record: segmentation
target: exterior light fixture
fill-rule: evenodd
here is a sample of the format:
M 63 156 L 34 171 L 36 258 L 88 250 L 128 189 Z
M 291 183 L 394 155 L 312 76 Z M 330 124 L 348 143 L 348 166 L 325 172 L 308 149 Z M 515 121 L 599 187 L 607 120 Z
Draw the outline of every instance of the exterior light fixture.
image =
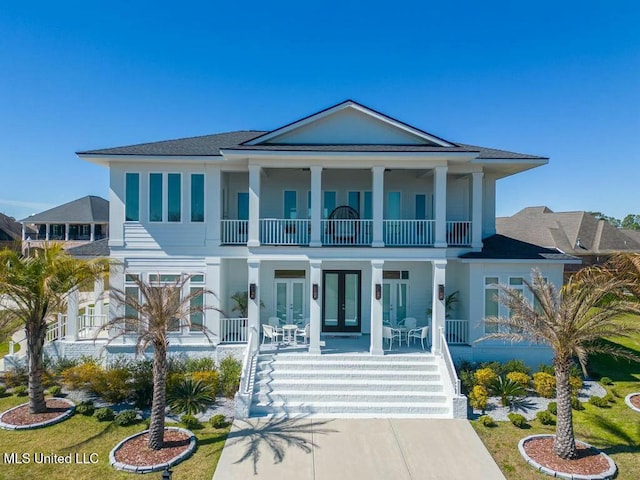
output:
M 375 283 L 375 296 L 376 300 L 381 300 L 382 288 L 381 284 L 377 283 L 376 285 Z
M 249 286 L 249 296 L 251 300 L 255 300 L 256 296 L 256 285 L 255 283 L 251 283 Z
M 445 285 L 443 284 L 439 284 L 438 287 L 438 298 L 440 301 L 444 301 L 445 299 Z
M 318 298 L 318 284 L 314 283 L 312 286 L 312 296 L 313 300 L 317 300 Z
M 163 471 L 162 476 L 162 480 L 171 480 L 172 478 L 172 472 L 168 467 Z

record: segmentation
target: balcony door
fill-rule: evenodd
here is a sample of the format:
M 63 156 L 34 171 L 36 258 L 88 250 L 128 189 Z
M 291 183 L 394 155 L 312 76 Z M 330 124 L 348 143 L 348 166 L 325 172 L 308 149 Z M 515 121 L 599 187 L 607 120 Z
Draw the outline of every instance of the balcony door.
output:
M 304 324 L 305 316 L 305 282 L 304 278 L 277 278 L 275 282 L 275 294 L 276 316 L 283 322 L 287 324 Z
M 332 271 L 323 271 L 323 288 L 322 331 L 337 333 L 361 333 L 361 272 L 344 270 Z

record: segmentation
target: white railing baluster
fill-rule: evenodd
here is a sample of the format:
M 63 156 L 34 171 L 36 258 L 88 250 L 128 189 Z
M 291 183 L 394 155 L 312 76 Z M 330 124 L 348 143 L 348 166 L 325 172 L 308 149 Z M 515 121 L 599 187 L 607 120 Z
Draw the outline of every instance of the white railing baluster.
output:
M 433 245 L 434 241 L 433 235 L 435 220 L 383 220 L 383 228 L 385 245 L 394 246 L 428 246 Z
M 220 341 L 223 343 L 246 343 L 248 340 L 248 318 L 220 318 Z
M 453 246 L 466 246 L 471 244 L 471 239 L 472 221 L 447 221 L 447 244 Z
M 321 221 L 321 237 L 323 245 L 344 245 L 348 246 L 361 245 L 370 245 L 371 241 L 372 220 L 367 220 L 355 219 L 351 220 L 347 219 L 326 219 Z
M 248 236 L 248 220 L 233 220 L 225 219 L 221 221 L 221 243 L 231 245 L 246 244 Z
M 445 324 L 445 333 L 446 339 L 449 344 L 468 344 L 469 328 L 469 323 L 467 320 L 451 319 L 446 319 Z
M 307 219 L 260 219 L 260 243 L 267 245 L 307 245 L 309 242 L 309 235 L 310 221 Z

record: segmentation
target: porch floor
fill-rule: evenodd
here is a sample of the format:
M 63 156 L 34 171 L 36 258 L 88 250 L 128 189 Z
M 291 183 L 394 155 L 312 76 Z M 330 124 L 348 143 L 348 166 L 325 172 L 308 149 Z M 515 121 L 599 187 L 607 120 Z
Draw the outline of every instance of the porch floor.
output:
M 321 336 L 321 354 L 341 354 L 368 355 L 370 348 L 370 334 L 365 334 L 358 336 L 337 336 L 328 334 Z M 391 351 L 387 351 L 388 343 L 384 342 L 385 355 L 430 354 L 430 346 L 425 343 L 425 350 L 423 350 L 419 341 L 411 342 L 408 347 L 404 341 L 400 347 L 395 341 Z M 261 353 L 299 353 L 308 351 L 308 346 L 299 342 L 297 345 L 288 345 L 281 343 L 272 345 L 267 342 L 259 348 Z

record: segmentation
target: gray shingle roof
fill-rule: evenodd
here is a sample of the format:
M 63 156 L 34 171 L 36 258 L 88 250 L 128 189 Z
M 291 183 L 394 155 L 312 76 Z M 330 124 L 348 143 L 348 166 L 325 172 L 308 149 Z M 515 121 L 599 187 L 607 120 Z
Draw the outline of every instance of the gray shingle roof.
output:
M 528 207 L 510 217 L 500 217 L 496 219 L 496 229 L 498 233 L 527 242 L 551 248 L 557 248 L 568 254 L 576 255 L 597 254 L 605 254 L 620 251 L 640 251 L 640 238 L 625 234 L 624 230 L 618 229 L 603 220 L 599 220 L 592 215 L 583 211 L 567 212 L 554 212 L 546 207 Z
M 40 213 L 35 214 L 21 220 L 19 222 L 28 223 L 72 223 L 76 224 L 101 223 L 109 223 L 109 202 L 101 197 L 93 196 L 86 196 L 53 208 Z
M 13 218 L 6 215 L 0 213 L 0 230 L 6 233 L 6 235 L 10 237 L 14 240 L 22 240 L 22 228 L 19 222 L 16 222 Z
M 473 259 L 492 259 L 515 260 L 557 260 L 571 263 L 579 259 L 570 255 L 564 254 L 556 249 L 546 248 L 502 235 L 497 234 L 483 239 L 483 247 L 481 252 L 471 252 L 461 255 L 460 258 Z
M 108 246 L 109 239 L 107 238 L 99 240 L 75 247 L 67 249 L 66 252 L 71 255 L 78 258 L 86 258 L 109 257 L 110 253 L 109 244 Z

